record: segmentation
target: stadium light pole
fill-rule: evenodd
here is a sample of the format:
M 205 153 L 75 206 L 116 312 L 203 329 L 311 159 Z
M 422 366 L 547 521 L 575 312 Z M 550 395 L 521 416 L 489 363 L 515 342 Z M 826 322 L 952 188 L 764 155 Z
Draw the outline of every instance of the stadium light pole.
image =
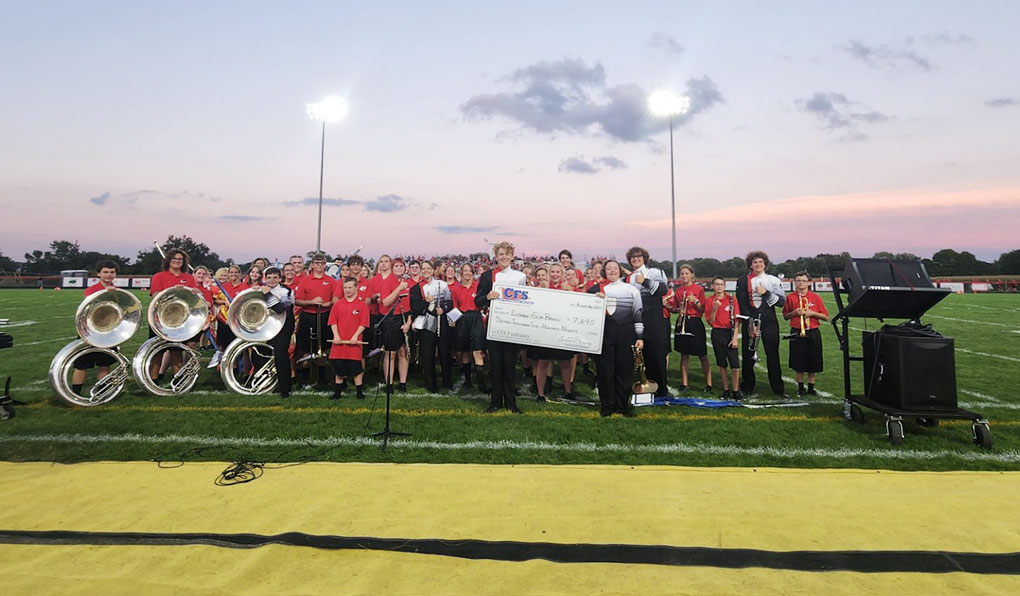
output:
M 672 227 L 672 279 L 677 279 L 676 217 L 673 139 L 673 124 L 675 116 L 681 116 L 687 113 L 690 107 L 690 98 L 686 96 L 680 96 L 667 91 L 656 91 L 649 96 L 648 101 L 649 110 L 656 116 L 669 117 L 670 131 L 670 169 L 671 191 Z
M 322 121 L 322 135 L 320 161 L 320 185 L 319 192 L 316 252 L 321 252 L 321 237 L 323 194 L 324 162 L 324 151 L 326 123 L 335 122 L 343 119 L 346 115 L 348 110 L 347 102 L 343 97 L 332 96 L 326 98 L 319 102 L 306 104 L 306 109 L 310 119 Z

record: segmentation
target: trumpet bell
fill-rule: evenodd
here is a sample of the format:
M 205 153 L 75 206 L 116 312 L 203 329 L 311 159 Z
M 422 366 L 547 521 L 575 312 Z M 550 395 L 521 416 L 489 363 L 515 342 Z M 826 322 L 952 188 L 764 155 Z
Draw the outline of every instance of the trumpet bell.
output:
M 286 314 L 273 312 L 266 303 L 265 295 L 260 290 L 253 288 L 241 292 L 233 299 L 227 313 L 227 322 L 236 337 L 252 342 L 263 342 L 276 336 L 282 329 L 286 321 Z
M 206 327 L 208 320 L 209 306 L 198 289 L 181 286 L 175 286 L 162 291 L 154 297 L 148 308 L 148 317 L 150 328 L 163 339 L 172 342 L 183 342 L 195 336 Z
M 109 348 L 120 344 L 130 339 L 140 326 L 141 318 L 141 303 L 133 293 L 120 289 L 115 289 L 94 293 L 81 303 L 75 315 L 76 330 L 82 341 L 99 348 Z
M 654 393 L 658 391 L 658 384 L 654 381 L 645 379 L 637 382 L 632 386 L 632 393 L 637 394 Z

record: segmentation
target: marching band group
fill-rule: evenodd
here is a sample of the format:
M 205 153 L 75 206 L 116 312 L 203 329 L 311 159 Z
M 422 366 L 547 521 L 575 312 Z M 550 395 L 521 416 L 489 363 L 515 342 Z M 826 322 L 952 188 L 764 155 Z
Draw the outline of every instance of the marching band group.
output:
M 788 296 L 780 279 L 767 273 L 769 257 L 759 249 L 746 255 L 747 275 L 737 280 L 735 294 L 728 294 L 724 278 L 712 278 L 709 292 L 696 282 L 693 266 L 682 264 L 678 283 L 672 284 L 661 269 L 649 266 L 649 253 L 639 246 L 628 249 L 624 264 L 612 259 L 594 261 L 583 271 L 574 265 L 571 252 L 564 249 L 552 263 L 514 263 L 514 245 L 503 242 L 494 245 L 492 265 L 380 257 L 371 273 L 360 255 L 328 265 L 325 255 L 316 252 L 307 265 L 299 254 L 280 266 L 258 258 L 245 273 L 236 264 L 213 272 L 202 266 L 191 269 L 187 252 L 169 248 L 160 271 L 151 278 L 150 295 L 156 297 L 171 287 L 193 288 L 210 314 L 207 327 L 156 355 L 133 367 L 157 388 L 165 376 L 177 376 L 198 344 L 207 342 L 217 350 L 209 367 L 229 367 L 241 377 L 243 390 L 253 394 L 269 389 L 259 371 L 275 373 L 275 391 L 286 399 L 295 385 L 328 385 L 335 400 L 352 386 L 358 399 L 364 398 L 366 367 L 377 363 L 388 391 L 406 392 L 409 371 L 420 370 L 427 391 L 452 390 L 457 365 L 466 388 L 474 384 L 491 398 L 487 413 L 505 409 L 518 414 L 516 368 L 520 361 L 540 401 L 546 401 L 551 377 L 557 368 L 564 390 L 563 400 L 572 401 L 577 366 L 592 374 L 603 416 L 633 413 L 630 403 L 636 362 L 642 365 L 656 397 L 668 397 L 667 361 L 671 348 L 680 354 L 680 392 L 689 390 L 691 355 L 699 360 L 707 394 L 713 392 L 709 345 L 720 370 L 723 399 L 740 399 L 755 392 L 759 341 L 764 347 L 770 392 L 786 399 L 779 354 L 780 327 L 777 309 L 790 326 L 789 366 L 796 372 L 799 395 L 815 394 L 816 374 L 823 369 L 819 323 L 829 318 L 821 298 L 810 290 L 811 277 L 804 271 L 794 276 L 794 291 Z M 589 355 L 558 349 L 530 347 L 486 339 L 486 318 L 491 301 L 501 299 L 495 287 L 528 286 L 596 294 L 607 298 L 601 353 Z M 98 367 L 98 386 L 119 358 L 114 350 L 82 350 L 74 360 L 71 393 L 81 395 L 88 368 Z M 256 296 L 263 310 L 252 324 L 257 328 L 269 316 L 277 321 L 269 337 L 245 333 L 245 313 L 237 314 L 239 297 Z M 150 342 L 159 341 L 161 325 L 196 308 L 170 301 L 164 311 L 149 309 Z M 117 264 L 106 260 L 98 265 L 99 282 L 84 291 L 87 298 L 105 290 L 116 290 Z

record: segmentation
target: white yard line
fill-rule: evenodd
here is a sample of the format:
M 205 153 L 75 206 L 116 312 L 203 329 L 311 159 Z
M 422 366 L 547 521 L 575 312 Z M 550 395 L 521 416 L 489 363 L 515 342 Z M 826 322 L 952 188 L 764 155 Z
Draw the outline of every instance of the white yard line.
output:
M 60 342 L 67 342 L 76 338 L 78 336 L 69 336 L 67 337 L 57 338 L 32 342 L 21 343 L 15 342 L 13 348 L 28 346 L 38 345 L 47 343 Z
M 863 457 L 903 461 L 948 458 L 970 461 L 1003 462 L 1020 462 L 1020 451 L 1013 450 L 994 453 L 979 451 L 967 451 L 890 449 L 746 447 L 680 443 L 657 445 L 638 445 L 582 443 L 550 443 L 538 441 L 472 441 L 459 443 L 394 439 L 389 442 L 390 448 L 428 449 L 446 451 L 475 449 L 505 451 L 509 450 L 594 453 L 614 452 L 623 453 L 698 454 L 796 458 L 808 456 L 832 459 L 855 459 Z M 308 437 L 296 439 L 245 437 L 223 437 L 203 435 L 153 435 L 127 434 L 119 435 L 51 434 L 47 435 L 0 435 L 0 441 L 9 443 L 26 442 L 77 444 L 91 444 L 120 442 L 150 444 L 196 444 L 241 447 L 357 447 L 378 446 L 379 440 L 361 437 Z
M 973 351 L 958 347 L 955 347 L 956 351 L 976 355 L 999 359 L 1008 361 L 1013 362 L 1020 362 L 1020 358 L 1016 358 L 999 354 L 992 354 L 983 352 Z
M 1003 327 L 1011 329 L 1016 329 L 1016 325 L 974 320 L 928 314 L 924 316 L 927 318 L 934 318 L 970 324 L 974 324 L 994 326 Z

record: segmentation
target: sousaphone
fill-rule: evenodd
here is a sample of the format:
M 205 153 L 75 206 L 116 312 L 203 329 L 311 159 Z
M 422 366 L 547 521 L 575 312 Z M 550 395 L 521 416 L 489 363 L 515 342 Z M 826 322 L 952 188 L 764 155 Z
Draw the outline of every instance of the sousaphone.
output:
M 256 287 L 240 292 L 231 302 L 227 315 L 227 322 L 237 338 L 230 343 L 224 351 L 220 366 L 221 378 L 228 389 L 243 395 L 256 395 L 271 392 L 277 384 L 277 375 L 272 348 L 267 342 L 280 332 L 286 321 L 286 313 L 277 313 L 270 309 L 266 302 L 265 294 Z
M 80 339 L 71 342 L 58 352 L 51 363 L 49 371 L 50 384 L 59 397 L 74 405 L 92 406 L 108 403 L 121 394 L 129 377 L 129 362 L 115 347 L 125 342 L 132 337 L 140 325 L 141 317 L 141 303 L 133 293 L 119 288 L 112 288 L 91 295 L 80 304 L 75 315 L 75 326 Z M 94 354 L 106 355 L 105 360 L 112 360 L 109 373 L 90 387 L 87 395 L 78 395 L 67 380 L 73 371 L 75 360 Z
M 201 369 L 198 353 L 184 343 L 202 331 L 208 323 L 209 306 L 199 289 L 182 286 L 173 286 L 158 293 L 149 304 L 148 313 L 149 326 L 157 336 L 144 342 L 132 361 L 132 368 L 136 382 L 152 394 L 160 396 L 180 395 L 192 389 L 196 382 Z M 158 365 L 167 350 L 179 350 L 183 361 L 166 384 L 161 384 L 151 377 L 150 371 L 154 364 Z

